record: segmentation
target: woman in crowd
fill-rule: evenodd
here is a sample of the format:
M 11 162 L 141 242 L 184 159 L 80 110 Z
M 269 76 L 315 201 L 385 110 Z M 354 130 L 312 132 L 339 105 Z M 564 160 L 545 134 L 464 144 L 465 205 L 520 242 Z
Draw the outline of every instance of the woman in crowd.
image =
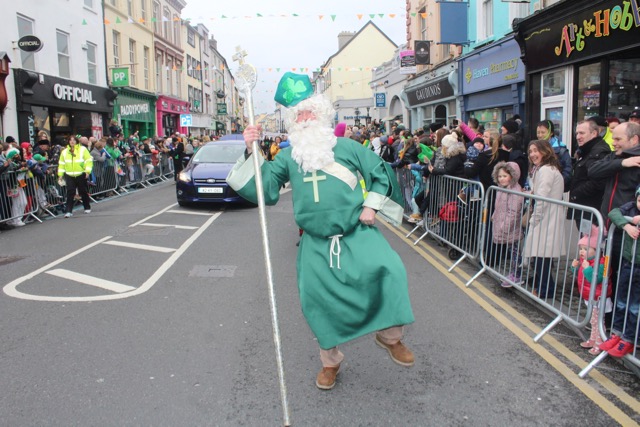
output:
M 543 299 L 553 298 L 555 293 L 555 282 L 553 277 L 552 264 L 553 259 L 562 256 L 564 251 L 564 210 L 562 206 L 539 200 L 537 200 L 528 209 L 523 224 L 527 229 L 524 257 L 532 260 L 534 271 L 534 279 L 533 294 Z M 563 190 L 563 180 L 560 164 L 549 142 L 544 140 L 534 140 L 529 145 L 529 156 L 530 164 L 529 181 L 532 194 L 554 200 L 562 200 Z

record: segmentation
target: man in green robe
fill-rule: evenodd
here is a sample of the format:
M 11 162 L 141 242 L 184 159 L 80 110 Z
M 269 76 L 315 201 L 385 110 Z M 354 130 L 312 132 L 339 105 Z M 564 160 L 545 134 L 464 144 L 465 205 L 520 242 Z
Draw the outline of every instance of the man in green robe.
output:
M 267 162 L 259 155 L 266 205 L 274 205 L 278 201 L 281 187 L 287 182 L 291 184 L 295 220 L 304 233 L 300 241 L 297 264 L 299 294 L 303 313 L 320 346 L 320 355 L 323 366 L 315 381 L 320 389 L 332 389 L 344 355 L 336 347 L 341 344 L 376 331 L 376 343 L 387 350 L 394 361 L 404 366 L 413 366 L 414 355 L 401 341 L 403 334 L 402 326 L 414 321 L 409 299 L 406 272 L 401 259 L 374 225 L 376 212 L 398 225 L 402 219 L 402 199 L 395 176 L 389 166 L 370 150 L 353 140 L 334 136 L 331 121 L 335 114 L 330 103 L 325 97 L 318 95 L 288 105 L 287 118 L 291 147 L 281 150 L 273 162 Z M 257 202 L 252 154 L 252 142 L 260 138 L 259 129 L 250 125 L 244 132 L 247 151 L 227 177 L 227 181 L 243 198 Z M 364 199 L 358 176 L 364 177 L 368 197 Z

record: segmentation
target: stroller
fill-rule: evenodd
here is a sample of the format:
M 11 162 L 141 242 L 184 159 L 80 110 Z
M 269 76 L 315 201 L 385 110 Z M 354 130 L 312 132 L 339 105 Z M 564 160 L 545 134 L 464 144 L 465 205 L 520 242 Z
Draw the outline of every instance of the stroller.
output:
M 479 222 L 482 206 L 482 199 L 474 196 L 464 188 L 458 194 L 455 201 L 446 202 L 440 209 L 437 216 L 440 220 L 440 236 L 453 245 L 449 250 L 448 257 L 452 260 L 459 259 L 462 255 L 458 248 L 475 256 L 471 251 L 475 240 L 479 238 Z

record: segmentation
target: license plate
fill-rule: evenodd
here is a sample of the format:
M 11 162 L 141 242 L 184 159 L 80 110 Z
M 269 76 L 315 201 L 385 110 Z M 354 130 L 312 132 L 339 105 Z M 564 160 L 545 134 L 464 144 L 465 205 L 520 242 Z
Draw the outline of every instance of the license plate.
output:
M 225 190 L 221 187 L 199 187 L 198 189 L 198 193 L 223 193 L 224 191 Z

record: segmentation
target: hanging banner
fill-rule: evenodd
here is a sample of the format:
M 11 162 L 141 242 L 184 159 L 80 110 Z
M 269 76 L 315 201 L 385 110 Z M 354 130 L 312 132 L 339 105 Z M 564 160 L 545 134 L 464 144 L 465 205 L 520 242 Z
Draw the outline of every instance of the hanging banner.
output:
M 440 44 L 469 45 L 468 26 L 468 18 L 469 2 L 436 1 L 440 7 Z
M 217 103 L 217 115 L 227 115 L 227 107 L 226 103 Z
M 416 40 L 414 43 L 414 48 L 416 59 L 416 64 L 422 65 L 426 65 L 431 64 L 430 59 L 430 41 Z
M 399 74 L 416 74 L 417 70 L 415 52 L 412 50 L 409 50 L 400 52 L 400 67 Z

